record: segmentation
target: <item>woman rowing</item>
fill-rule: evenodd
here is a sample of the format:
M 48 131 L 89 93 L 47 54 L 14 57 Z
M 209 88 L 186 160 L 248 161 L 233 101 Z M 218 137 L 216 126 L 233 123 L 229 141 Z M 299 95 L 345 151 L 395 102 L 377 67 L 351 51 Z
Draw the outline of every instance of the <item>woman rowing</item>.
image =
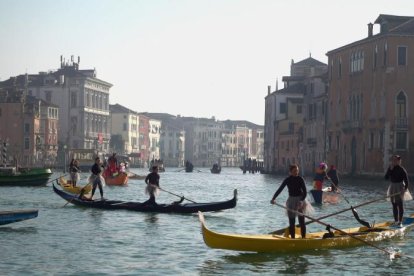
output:
M 303 214 L 309 214 L 313 212 L 313 209 L 311 205 L 306 199 L 307 192 L 305 182 L 303 178 L 299 174 L 299 166 L 294 164 L 289 166 L 289 176 L 284 180 L 278 189 L 275 193 L 271 201 L 270 200 L 271 204 L 275 204 L 275 201 L 277 197 L 287 185 L 289 196 L 286 202 L 287 213 L 289 220 L 289 232 L 292 239 L 296 238 L 295 237 L 295 221 L 297 215 L 301 230 L 301 234 L 302 238 L 306 238 L 306 231 L 305 218 Z M 301 212 L 300 216 L 297 212 Z
M 152 168 L 152 172 L 148 174 L 146 178 L 145 177 L 145 182 L 147 185 L 145 190 L 146 194 L 149 194 L 150 198 L 143 204 L 147 205 L 157 205 L 156 201 L 155 200 L 155 196 L 158 195 L 159 191 L 159 183 L 160 177 L 158 173 L 158 166 L 153 166 Z
M 408 189 L 409 183 L 407 172 L 405 168 L 401 166 L 401 157 L 398 155 L 394 155 L 391 162 L 392 162 L 387 171 L 384 178 L 391 181 L 387 193 L 387 195 L 392 204 L 393 210 L 394 221 L 394 225 L 402 226 L 403 215 L 404 213 L 403 201 L 409 200 L 413 199 Z

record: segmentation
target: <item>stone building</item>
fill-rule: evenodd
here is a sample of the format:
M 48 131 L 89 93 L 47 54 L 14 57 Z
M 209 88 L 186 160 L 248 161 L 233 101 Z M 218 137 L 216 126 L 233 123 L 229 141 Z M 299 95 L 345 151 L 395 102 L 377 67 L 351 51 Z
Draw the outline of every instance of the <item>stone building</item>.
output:
M 58 137 L 60 146 L 65 147 L 69 150 L 77 148 L 84 149 L 98 149 L 105 152 L 109 149 L 110 132 L 109 111 L 109 90 L 113 85 L 98 78 L 95 69 L 91 69 L 83 70 L 79 69 L 80 57 L 76 63 L 72 56 L 70 61 L 65 61 L 62 56 L 60 62 L 60 67 L 57 71 L 41 72 L 38 74 L 31 74 L 27 76 L 27 82 L 16 82 L 18 88 L 27 90 L 27 94 L 55 105 L 59 107 L 59 118 Z
M 327 158 L 329 163 L 336 164 L 340 173 L 353 175 L 375 175 L 382 176 L 389 164 L 390 157 L 394 154 L 400 154 L 409 173 L 414 171 L 414 155 L 409 153 L 414 144 L 414 116 L 410 108 L 414 103 L 412 92 L 414 88 L 414 29 L 414 17 L 386 15 L 381 14 L 374 23 L 380 25 L 380 30 L 378 34 L 373 34 L 373 24 L 369 23 L 366 37 L 328 52 L 329 76 L 328 110 L 329 114 L 327 122 L 328 134 L 328 147 Z
M 24 167 L 35 167 L 52 166 L 56 165 L 58 146 L 58 107 L 54 105 L 27 95 L 25 90 L 21 90 L 14 87 L 18 81 L 16 77 L 10 80 L 2 83 L 3 89 L 0 89 L 0 141 L 3 146 L 2 164 L 17 164 Z M 21 78 L 28 80 L 26 76 L 22 76 Z M 6 87 L 10 84 L 12 86 Z

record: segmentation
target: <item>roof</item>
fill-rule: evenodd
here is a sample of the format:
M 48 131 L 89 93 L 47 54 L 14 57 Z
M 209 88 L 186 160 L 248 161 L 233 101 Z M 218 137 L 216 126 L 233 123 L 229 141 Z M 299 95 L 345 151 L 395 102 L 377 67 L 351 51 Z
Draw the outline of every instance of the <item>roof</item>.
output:
M 313 66 L 327 66 L 327 64 L 321 62 L 311 57 L 309 57 L 303 60 L 293 64 L 293 65 L 306 66 L 312 67 Z
M 138 113 L 123 106 L 119 104 L 115 104 L 113 105 L 109 105 L 110 112 L 115 113 L 130 113 L 138 115 Z
M 297 93 L 302 94 L 306 92 L 306 87 L 304 83 L 296 83 L 294 84 L 279 90 L 278 90 L 273 93 L 284 94 L 292 94 Z
M 364 43 L 371 40 L 377 39 L 381 37 L 393 35 L 405 35 L 414 36 L 414 17 L 408 16 L 398 16 L 392 15 L 380 14 L 374 23 L 381 25 L 381 31 L 377 34 L 363 38 L 363 39 L 355 41 L 351 43 L 329 51 L 325 54 L 328 55 L 332 53 L 335 52 Z
M 224 124 L 226 129 L 228 129 L 232 127 L 233 126 L 243 126 L 244 124 L 247 128 L 254 129 L 263 128 L 263 126 L 255 124 L 251 122 L 244 120 L 226 120 L 221 122 L 225 123 Z

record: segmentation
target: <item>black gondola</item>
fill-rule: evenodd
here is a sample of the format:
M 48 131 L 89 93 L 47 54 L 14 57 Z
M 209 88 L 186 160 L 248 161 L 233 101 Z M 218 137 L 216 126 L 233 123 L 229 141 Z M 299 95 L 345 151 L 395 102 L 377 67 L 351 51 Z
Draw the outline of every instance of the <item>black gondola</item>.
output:
M 211 173 L 216 174 L 220 174 L 221 170 L 221 166 L 219 166 L 219 165 L 215 163 L 211 169 L 210 168 Z
M 57 188 L 53 185 L 53 191 L 69 203 L 79 206 L 102 209 L 121 210 L 119 209 L 141 212 L 175 213 L 195 213 L 199 211 L 206 212 L 219 211 L 234 208 L 237 202 L 237 191 L 235 188 L 233 198 L 230 200 L 218 202 L 202 203 L 190 203 L 184 204 L 175 202 L 171 204 L 160 204 L 154 205 L 137 202 L 114 200 L 84 200 L 75 195 L 67 193 Z

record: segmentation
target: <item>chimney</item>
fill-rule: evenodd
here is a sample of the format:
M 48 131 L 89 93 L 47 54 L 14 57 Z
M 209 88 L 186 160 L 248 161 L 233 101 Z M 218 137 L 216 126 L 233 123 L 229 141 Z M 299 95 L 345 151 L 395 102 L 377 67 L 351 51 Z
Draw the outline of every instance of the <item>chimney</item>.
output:
M 373 35 L 373 24 L 372 23 L 368 23 L 368 37 L 372 37 Z
M 267 88 L 268 88 L 268 96 L 271 92 L 271 86 L 269 84 Z

